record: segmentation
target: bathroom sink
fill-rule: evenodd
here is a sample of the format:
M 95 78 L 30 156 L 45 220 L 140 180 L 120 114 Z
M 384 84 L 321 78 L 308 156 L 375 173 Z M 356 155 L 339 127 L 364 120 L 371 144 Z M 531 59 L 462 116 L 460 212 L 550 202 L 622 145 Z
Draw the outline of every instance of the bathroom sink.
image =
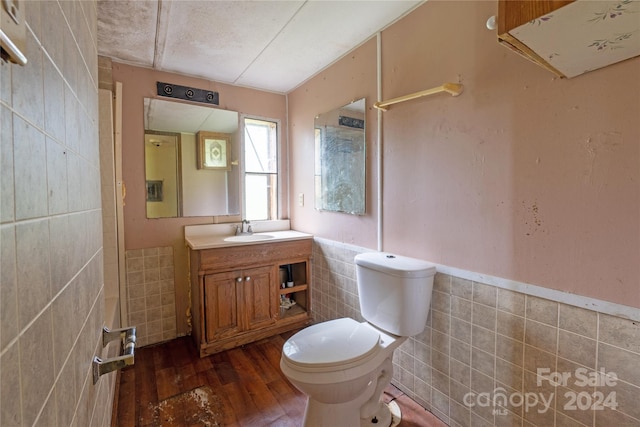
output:
M 260 229 L 256 231 L 251 235 L 247 234 L 235 235 L 229 234 L 229 224 L 208 224 L 204 225 L 185 226 L 185 241 L 190 248 L 194 250 L 201 250 L 222 247 L 262 244 L 267 243 L 312 239 L 313 235 L 289 229 L 286 230 Z
M 224 239 L 224 241 L 229 242 L 252 242 L 272 239 L 274 236 L 267 234 L 255 234 L 251 235 L 243 235 L 231 236 Z

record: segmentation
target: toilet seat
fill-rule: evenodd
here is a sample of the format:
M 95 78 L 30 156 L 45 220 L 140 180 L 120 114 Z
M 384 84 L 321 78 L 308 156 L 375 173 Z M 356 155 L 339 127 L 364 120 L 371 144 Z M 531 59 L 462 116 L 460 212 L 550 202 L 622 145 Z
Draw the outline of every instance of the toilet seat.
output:
M 360 323 L 350 318 L 341 318 L 313 325 L 293 335 L 283 346 L 283 361 L 293 368 L 304 371 L 312 370 L 316 372 L 343 369 L 362 364 L 377 354 L 380 349 L 380 334 L 374 329 L 365 324 Z

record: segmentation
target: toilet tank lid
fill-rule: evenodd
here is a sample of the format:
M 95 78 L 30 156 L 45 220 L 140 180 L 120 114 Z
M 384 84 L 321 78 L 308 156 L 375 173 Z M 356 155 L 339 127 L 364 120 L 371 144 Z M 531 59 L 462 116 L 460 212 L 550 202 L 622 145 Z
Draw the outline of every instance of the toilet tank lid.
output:
M 402 277 L 427 277 L 435 275 L 436 269 L 434 265 L 425 261 L 413 258 L 395 255 L 383 252 L 372 252 L 355 255 L 355 261 L 356 265 L 362 266 L 392 275 Z

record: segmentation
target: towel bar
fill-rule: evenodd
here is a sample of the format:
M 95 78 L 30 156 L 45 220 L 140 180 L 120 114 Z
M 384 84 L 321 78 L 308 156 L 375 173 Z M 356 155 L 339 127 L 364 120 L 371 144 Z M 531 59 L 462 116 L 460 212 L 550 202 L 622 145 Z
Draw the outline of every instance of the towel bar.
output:
M 375 102 L 374 107 L 383 111 L 387 111 L 390 105 L 414 99 L 421 97 L 444 92 L 448 93 L 455 97 L 460 95 L 463 90 L 463 85 L 456 83 L 445 83 L 438 87 L 417 92 L 382 102 Z
M 136 338 L 136 328 L 134 327 L 111 330 L 103 326 L 103 349 L 109 342 L 120 339 L 120 355 L 115 357 L 103 360 L 95 355 L 92 365 L 93 375 L 93 383 L 96 384 L 100 376 L 107 373 L 124 368 L 125 366 L 134 365 L 134 358 Z

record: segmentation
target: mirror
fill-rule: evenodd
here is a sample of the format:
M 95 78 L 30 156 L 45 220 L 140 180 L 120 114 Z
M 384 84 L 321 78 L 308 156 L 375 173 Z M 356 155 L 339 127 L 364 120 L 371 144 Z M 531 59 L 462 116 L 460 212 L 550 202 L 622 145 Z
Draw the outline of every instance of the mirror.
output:
M 239 116 L 238 112 L 160 99 L 144 98 L 145 155 L 145 172 L 147 191 L 146 201 L 147 218 L 160 218 L 184 216 L 213 216 L 240 215 L 240 179 L 237 159 L 239 155 Z M 202 146 L 207 140 L 199 137 L 215 133 L 216 137 L 225 140 L 225 167 L 202 167 Z
M 315 119 L 315 205 L 317 210 L 348 213 L 362 216 L 365 212 L 365 98 L 326 113 L 318 115 Z

